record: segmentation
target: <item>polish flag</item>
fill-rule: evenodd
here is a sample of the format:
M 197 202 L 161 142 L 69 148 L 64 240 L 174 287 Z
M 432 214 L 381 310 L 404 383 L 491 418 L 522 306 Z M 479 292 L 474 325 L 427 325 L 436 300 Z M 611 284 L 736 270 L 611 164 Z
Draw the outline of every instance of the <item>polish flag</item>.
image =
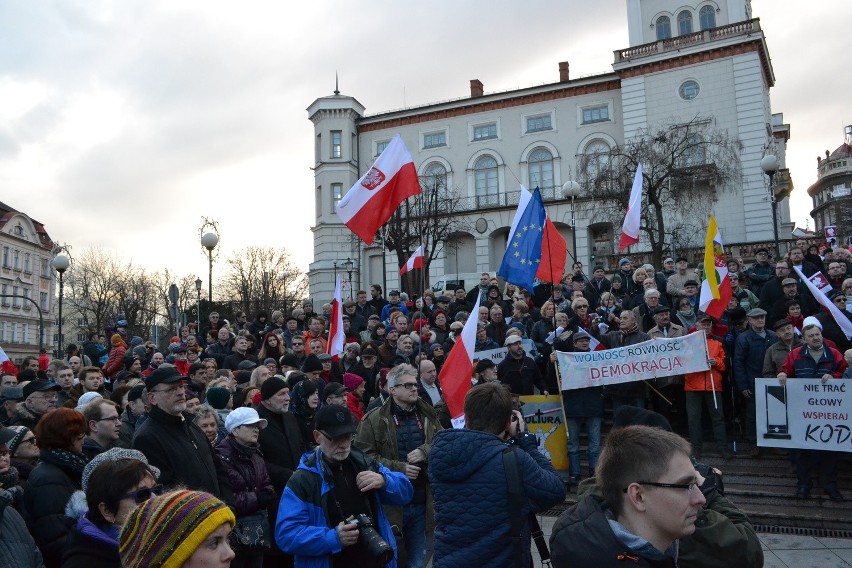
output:
M 341 275 L 337 276 L 334 298 L 332 302 L 332 307 L 328 345 L 328 353 L 337 360 L 344 350 L 345 336 L 343 328 L 342 309 Z
M 464 428 L 464 399 L 471 386 L 473 368 L 474 350 L 478 320 L 477 316 L 480 304 L 480 299 L 478 294 L 476 302 L 464 327 L 447 357 L 439 375 L 439 380 L 454 428 Z
M 400 204 L 409 197 L 419 194 L 421 190 L 416 170 L 411 155 L 398 134 L 391 141 L 373 165 L 343 197 L 336 207 L 336 212 L 347 227 L 369 245 L 373 243 L 376 231 L 385 224 Z
M 401 276 L 414 269 L 420 268 L 424 268 L 424 258 L 423 245 L 420 245 L 415 251 L 405 264 L 400 270 L 399 272 Z
M 590 333 L 582 327 L 578 325 L 578 330 L 582 331 L 590 335 L 589 342 L 590 340 L 590 351 L 596 351 L 605 350 L 604 345 Z
M 640 163 L 636 171 L 632 187 L 627 210 L 623 225 L 619 247 L 619 252 L 628 247 L 639 242 L 640 220 L 642 192 L 642 168 Z

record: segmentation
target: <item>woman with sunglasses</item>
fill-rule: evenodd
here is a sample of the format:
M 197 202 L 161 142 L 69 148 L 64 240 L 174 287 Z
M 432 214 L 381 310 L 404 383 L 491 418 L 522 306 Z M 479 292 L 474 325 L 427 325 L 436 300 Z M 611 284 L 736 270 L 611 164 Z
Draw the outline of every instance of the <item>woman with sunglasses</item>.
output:
M 76 492 L 66 508 L 66 515 L 78 519 L 69 536 L 62 559 L 62 567 L 67 568 L 119 568 L 121 564 L 118 547 L 118 539 L 121 527 L 134 508 L 162 492 L 162 485 L 157 484 L 158 470 L 148 464 L 144 454 L 135 450 L 114 448 L 97 456 L 85 467 L 82 479 L 82 491 Z

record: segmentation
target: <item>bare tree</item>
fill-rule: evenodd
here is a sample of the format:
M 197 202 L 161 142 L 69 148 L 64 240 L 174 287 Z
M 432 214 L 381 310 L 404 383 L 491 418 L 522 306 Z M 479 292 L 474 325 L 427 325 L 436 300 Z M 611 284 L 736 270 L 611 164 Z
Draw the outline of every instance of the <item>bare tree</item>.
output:
M 685 124 L 668 123 L 647 131 L 604 154 L 583 156 L 580 167 L 588 195 L 592 197 L 596 215 L 618 227 L 623 221 L 635 172 L 641 162 L 643 177 L 643 192 L 640 229 L 651 246 L 654 265 L 660 266 L 666 245 L 673 242 L 678 249 L 693 246 L 702 240 L 708 219 L 719 193 L 735 189 L 741 181 L 740 142 L 725 132 L 712 129 L 712 119 L 696 118 Z
M 227 259 L 228 272 L 218 290 L 221 302 L 232 302 L 234 310 L 241 309 L 251 316 L 262 310 L 267 311 L 279 309 L 289 314 L 307 293 L 307 281 L 302 273 L 293 263 L 285 250 L 272 247 L 249 247 L 235 252 Z
M 112 255 L 99 248 L 85 249 L 75 260 L 65 277 L 66 281 L 65 299 L 75 312 L 83 327 L 89 332 L 102 331 L 108 326 L 114 324 L 120 308 L 120 293 L 115 283 L 123 279 L 127 267 L 123 265 Z
M 400 268 L 422 243 L 424 250 L 424 269 L 425 287 L 429 286 L 429 277 L 428 268 L 432 260 L 439 256 L 447 242 L 457 233 L 469 229 L 469 224 L 462 215 L 458 215 L 459 194 L 448 187 L 446 173 L 427 171 L 427 175 L 420 177 L 421 193 L 409 198 L 400 205 L 378 236 L 387 250 L 395 251 Z M 421 292 L 421 283 L 414 280 L 419 274 L 408 272 L 403 278 L 402 286 L 404 290 Z

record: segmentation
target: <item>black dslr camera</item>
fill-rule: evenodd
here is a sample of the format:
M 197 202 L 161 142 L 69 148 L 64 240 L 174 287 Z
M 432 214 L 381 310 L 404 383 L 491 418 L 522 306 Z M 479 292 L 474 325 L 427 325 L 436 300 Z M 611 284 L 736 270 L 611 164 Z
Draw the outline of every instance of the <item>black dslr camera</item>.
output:
M 347 524 L 353 524 L 357 526 L 359 530 L 359 535 L 358 544 L 363 547 L 368 552 L 370 556 L 376 559 L 380 565 L 385 565 L 393 559 L 394 555 L 393 550 L 389 544 L 383 539 L 373 526 L 371 519 L 366 515 L 362 513 L 349 517 L 346 521 Z

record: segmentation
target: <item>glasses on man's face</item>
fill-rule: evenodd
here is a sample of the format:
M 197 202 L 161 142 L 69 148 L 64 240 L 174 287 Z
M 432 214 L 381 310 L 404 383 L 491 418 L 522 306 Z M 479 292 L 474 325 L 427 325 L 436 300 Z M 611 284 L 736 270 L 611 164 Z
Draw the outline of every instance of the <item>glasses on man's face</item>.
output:
M 21 441 L 21 445 L 25 444 L 29 444 L 33 446 L 37 445 L 37 441 L 35 437 L 33 436 L 34 437 L 27 438 Z
M 98 422 L 105 421 L 120 422 L 121 420 L 120 416 L 116 415 L 117 416 L 105 417 L 98 420 L 96 421 Z
M 295 347 L 296 346 L 303 346 L 304 344 L 305 343 L 298 342 L 294 342 L 291 344 Z
M 337 437 L 333 437 L 329 436 L 325 431 L 319 431 L 324 437 L 335 445 L 340 445 L 346 443 L 350 443 L 355 440 L 356 433 L 346 434 Z
M 835 303 L 845 304 L 846 302 L 846 298 L 844 297 L 836 297 L 834 300 Z
M 57 393 L 53 392 L 39 395 L 37 398 L 40 398 L 46 400 L 56 400 L 58 397 Z
M 698 485 L 694 482 L 687 484 L 680 484 L 664 483 L 641 481 L 635 482 L 641 485 L 646 485 L 654 487 L 661 488 L 685 490 L 690 496 L 694 491 L 698 490 Z M 628 488 L 624 488 L 623 492 L 627 494 Z
M 122 496 L 121 499 L 127 499 L 132 498 L 136 504 L 142 504 L 148 501 L 153 496 L 159 496 L 163 491 L 164 487 L 161 483 L 149 488 L 141 488 Z
M 402 383 L 395 386 L 400 387 L 410 391 L 415 390 L 416 390 L 418 385 L 417 382 L 410 382 L 406 383 Z
M 150 392 L 160 393 L 164 393 L 168 395 L 172 395 L 173 394 L 184 388 L 182 384 L 179 384 L 168 388 L 153 390 Z

